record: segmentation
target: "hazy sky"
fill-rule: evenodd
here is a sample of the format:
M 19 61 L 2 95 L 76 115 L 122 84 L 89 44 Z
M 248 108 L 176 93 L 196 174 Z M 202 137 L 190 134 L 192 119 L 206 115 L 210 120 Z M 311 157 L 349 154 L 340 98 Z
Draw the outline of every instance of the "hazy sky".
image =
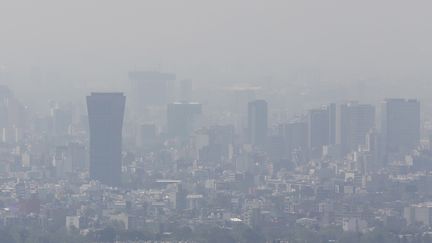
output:
M 364 0 L 360 1 L 340 0 L 290 0 L 278 1 L 246 0 L 242 1 L 230 0 L 174 0 L 170 1 L 158 0 L 72 0 L 68 1 L 56 0 L 0 0 L 0 63 L 3 69 L 12 72 L 26 70 L 30 73 L 25 76 L 32 80 L 32 73 L 41 73 L 42 79 L 62 80 L 66 83 L 84 84 L 89 88 L 127 81 L 125 71 L 136 68 L 178 72 L 179 77 L 198 79 L 202 82 L 213 82 L 219 79 L 244 80 L 270 75 L 283 79 L 286 72 L 300 68 L 318 68 L 325 79 L 344 77 L 372 77 L 378 75 L 389 77 L 431 77 L 432 41 L 432 1 Z

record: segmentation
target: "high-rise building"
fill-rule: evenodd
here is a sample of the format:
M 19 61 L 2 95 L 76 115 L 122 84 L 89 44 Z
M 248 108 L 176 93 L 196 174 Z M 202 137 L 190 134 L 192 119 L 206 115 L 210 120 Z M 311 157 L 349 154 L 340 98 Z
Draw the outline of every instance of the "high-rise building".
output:
M 385 151 L 387 155 L 392 154 L 403 154 L 414 148 L 419 144 L 420 138 L 420 105 L 419 101 L 412 99 L 404 100 L 406 99 L 386 99 L 382 105 L 382 112 L 381 116 L 382 121 L 381 128 L 385 145 Z
M 329 144 L 331 145 L 335 145 L 337 140 L 337 107 L 335 103 L 332 103 L 327 106 L 327 110 L 329 115 Z
M 330 124 L 329 111 L 325 106 L 321 109 L 313 109 L 308 112 L 308 145 L 309 151 L 311 156 L 316 158 L 322 155 L 322 150 L 324 145 L 328 145 L 330 142 L 329 138 L 330 134 Z
M 76 142 L 70 142 L 68 145 L 68 149 L 69 157 L 70 157 L 73 170 L 82 170 L 88 168 L 88 159 L 86 148 L 84 145 Z
M 308 123 L 301 121 L 294 121 L 289 123 L 280 125 L 279 128 L 279 133 L 282 135 L 284 142 L 287 158 L 291 160 L 295 157 L 298 157 L 298 160 L 302 161 L 306 158 L 308 147 Z
M 121 183 L 121 168 L 122 158 L 121 154 L 122 150 L 122 131 L 125 103 L 125 96 L 121 93 L 93 93 L 89 96 L 87 96 L 87 105 L 89 121 L 90 135 L 90 179 L 99 180 L 101 183 L 112 186 L 119 186 Z
M 16 143 L 22 138 L 23 130 L 25 130 L 27 126 L 27 111 L 25 107 L 18 101 L 11 90 L 6 86 L 0 84 L 0 138 L 2 142 L 11 143 Z
M 200 103 L 184 102 L 176 102 L 174 103 L 168 104 L 167 111 L 167 132 L 169 137 L 173 138 L 177 137 L 178 138 L 186 138 L 191 135 L 193 131 L 196 119 L 197 116 L 202 113 L 202 106 Z
M 236 131 L 243 131 L 247 129 L 248 123 L 247 115 L 248 109 L 248 103 L 252 101 L 256 100 L 256 93 L 259 91 L 260 87 L 250 86 L 234 86 L 226 88 L 228 98 L 225 103 L 228 109 L 232 114 L 233 122 L 235 126 Z
M 366 134 L 365 145 L 362 151 L 366 154 L 367 158 L 366 165 L 367 166 L 367 170 L 375 170 L 383 166 L 385 161 L 383 158 L 383 149 L 381 148 L 382 144 L 381 139 L 381 134 L 376 130 L 378 129 L 373 128 Z
M 250 143 L 256 145 L 260 146 L 265 145 L 267 137 L 268 127 L 268 111 L 267 102 L 264 100 L 256 100 L 248 103 L 248 138 Z
M 365 141 L 367 133 L 375 126 L 375 107 L 372 105 L 364 104 L 360 104 L 356 102 L 352 102 L 350 103 L 342 104 L 340 108 L 340 121 L 338 129 L 339 138 L 338 139 L 341 146 L 342 152 L 344 154 L 352 151 L 356 151 L 360 145 L 366 145 Z
M 232 158 L 232 147 L 234 143 L 235 130 L 233 125 L 214 125 L 203 131 L 204 133 L 199 134 L 196 138 L 197 144 L 199 148 L 199 156 L 200 162 L 207 163 L 211 162 L 214 163 L 227 160 Z

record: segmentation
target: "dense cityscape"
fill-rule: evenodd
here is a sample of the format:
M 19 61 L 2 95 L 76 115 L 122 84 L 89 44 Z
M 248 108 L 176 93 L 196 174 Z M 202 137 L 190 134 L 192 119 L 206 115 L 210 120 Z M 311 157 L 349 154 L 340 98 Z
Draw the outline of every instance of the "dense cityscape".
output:
M 1 86 L 0 95 L 1 154 L 0 213 L 0 242 L 432 242 L 432 177 L 431 122 L 423 118 L 419 99 L 387 98 L 375 105 L 352 101 L 318 105 L 292 117 L 275 112 L 266 100 L 259 98 L 262 88 L 248 85 L 224 88 L 230 104 L 221 108 L 196 102 L 192 80 L 177 80 L 175 74 L 147 71 L 134 71 L 129 73 L 131 88 L 129 92 L 91 92 L 78 104 L 63 104 L 49 101 L 47 116 L 34 115 L 28 105 L 21 103 L 7 86 Z
M 308 1 L 158 0 L 32 0 L 28 1 L 0 0 L 0 243 L 432 243 L 432 14 L 432 1 L 376 0 L 349 1 L 343 0 Z

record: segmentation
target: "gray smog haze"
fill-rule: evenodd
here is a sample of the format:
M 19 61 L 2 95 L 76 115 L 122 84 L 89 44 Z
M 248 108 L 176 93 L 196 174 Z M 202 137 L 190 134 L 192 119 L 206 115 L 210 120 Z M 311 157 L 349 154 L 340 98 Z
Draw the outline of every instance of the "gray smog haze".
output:
M 167 71 L 177 73 L 178 78 L 191 78 L 199 86 L 232 81 L 246 82 L 270 76 L 274 79 L 291 82 L 292 73 L 298 70 L 313 70 L 319 73 L 316 82 L 342 83 L 365 79 L 374 82 L 398 82 L 398 87 L 409 86 L 414 81 L 423 86 L 432 76 L 431 66 L 432 54 L 432 16 L 430 12 L 432 5 L 431 1 L 387 1 L 365 0 L 361 1 L 333 0 L 238 1 L 228 0 L 207 1 L 203 0 L 167 1 L 128 0 L 120 1 L 102 0 L 46 1 L 12 1 L 2 0 L 0 4 L 0 61 L 3 82 L 25 95 L 38 91 L 65 97 L 74 95 L 78 97 L 93 89 L 125 89 L 127 82 L 127 71 L 135 69 Z

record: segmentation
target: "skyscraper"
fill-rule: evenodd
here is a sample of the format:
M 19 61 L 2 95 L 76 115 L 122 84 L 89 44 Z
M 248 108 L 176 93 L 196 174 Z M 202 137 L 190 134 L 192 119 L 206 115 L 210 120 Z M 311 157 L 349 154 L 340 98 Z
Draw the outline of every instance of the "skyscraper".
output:
M 401 99 L 386 99 L 382 105 L 382 122 L 381 127 L 385 145 L 386 154 L 403 154 L 414 148 L 418 145 L 420 138 L 420 105 L 419 101 L 412 99 L 407 100 Z
M 327 106 L 327 110 L 329 115 L 329 144 L 331 145 L 335 145 L 336 143 L 337 137 L 336 139 L 337 133 L 337 105 L 334 103 L 332 103 Z
M 125 96 L 121 93 L 93 93 L 89 96 L 87 96 L 87 104 L 90 132 L 90 179 L 99 180 L 101 183 L 112 186 L 119 186 L 121 183 L 121 165 L 122 159 L 121 155 L 122 147 L 122 131 L 125 103 Z
M 265 145 L 267 137 L 268 123 L 268 111 L 267 102 L 264 100 L 256 100 L 248 103 L 248 133 L 249 143 L 260 146 Z
M 360 104 L 356 102 L 352 102 L 350 103 L 342 104 L 340 108 L 340 126 L 338 127 L 339 141 L 342 151 L 344 154 L 358 149 L 359 145 L 365 145 L 366 141 L 366 136 L 369 131 L 375 126 L 375 107 L 371 105 L 365 104 Z
M 291 160 L 294 156 L 301 157 L 298 159 L 302 160 L 306 158 L 308 149 L 308 123 L 301 121 L 294 121 L 287 124 L 283 124 L 279 126 L 279 132 L 282 136 L 284 141 L 287 158 Z
M 6 86 L 0 84 L 0 138 L 2 142 L 11 143 L 16 143 L 21 139 L 23 131 L 27 125 L 27 111 L 23 105 L 18 101 L 11 90 Z
M 321 109 L 313 109 L 308 112 L 308 145 L 311 156 L 316 158 L 322 156 L 322 149 L 324 145 L 328 145 L 330 141 L 330 124 L 329 111 L 326 107 Z

